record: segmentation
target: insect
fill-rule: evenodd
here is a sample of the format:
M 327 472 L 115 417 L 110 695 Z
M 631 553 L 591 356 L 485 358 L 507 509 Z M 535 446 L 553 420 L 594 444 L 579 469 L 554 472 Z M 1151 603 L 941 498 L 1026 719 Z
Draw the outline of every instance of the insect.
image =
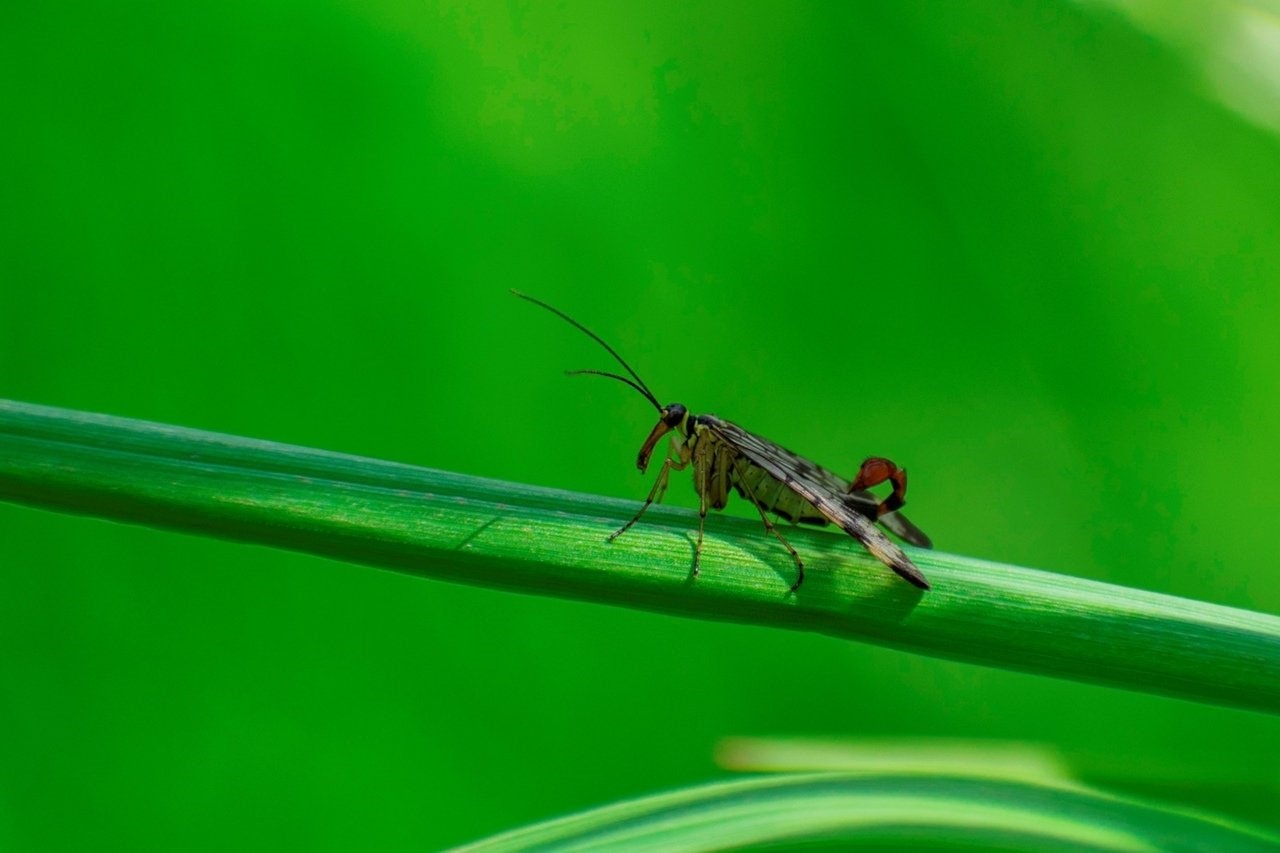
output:
M 766 529 L 785 547 L 795 562 L 797 577 L 790 590 L 797 591 L 804 581 L 804 562 L 769 517 L 769 513 L 792 522 L 824 526 L 833 523 L 864 544 L 874 556 L 911 584 L 926 590 L 931 586 L 907 555 L 876 526 L 877 521 L 906 542 L 929 549 L 933 545 L 927 536 L 897 511 L 906 503 L 907 471 L 881 456 L 865 459 L 852 482 L 723 418 L 708 414 L 694 415 L 681 403 L 662 405 L 627 362 L 603 339 L 560 310 L 540 300 L 514 290 L 513 294 L 560 317 L 598 343 L 623 367 L 629 376 L 598 370 L 567 371 L 569 375 L 595 375 L 617 380 L 635 389 L 658 410 L 659 419 L 639 450 L 636 465 L 643 474 L 660 439 L 670 434 L 668 451 L 647 499 L 633 518 L 607 538 L 611 542 L 631 528 L 652 504 L 662 502 L 671 470 L 681 471 L 692 465 L 695 490 L 700 497 L 699 528 L 692 575 L 698 575 L 707 510 L 723 510 L 732 489 L 757 508 Z M 892 492 L 882 501 L 867 490 L 886 481 L 892 485 Z

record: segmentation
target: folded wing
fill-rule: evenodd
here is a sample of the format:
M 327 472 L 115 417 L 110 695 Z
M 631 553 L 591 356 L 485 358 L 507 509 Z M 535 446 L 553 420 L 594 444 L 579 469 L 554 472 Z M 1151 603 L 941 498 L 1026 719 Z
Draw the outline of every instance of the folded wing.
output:
M 866 493 L 847 493 L 849 483 L 826 469 L 730 422 L 714 416 L 700 415 L 698 420 L 721 440 L 736 448 L 750 463 L 746 475 L 751 492 L 765 509 L 793 521 L 815 524 L 834 523 L 864 544 L 872 554 L 912 584 L 924 589 L 930 588 L 924 576 L 899 547 L 880 531 L 872 520 L 859 509 L 869 499 L 873 505 L 875 498 Z M 908 521 L 899 517 L 895 526 L 886 521 L 891 515 L 881 519 L 893 532 L 905 531 L 928 543 L 928 538 Z M 745 496 L 743 484 L 735 482 L 734 487 Z

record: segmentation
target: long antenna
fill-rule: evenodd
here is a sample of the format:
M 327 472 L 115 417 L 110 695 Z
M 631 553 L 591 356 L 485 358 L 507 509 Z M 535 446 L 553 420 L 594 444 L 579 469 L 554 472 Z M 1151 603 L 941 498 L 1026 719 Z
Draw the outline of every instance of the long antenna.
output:
M 619 375 L 595 370 L 569 371 L 570 375 L 588 374 L 602 376 L 615 379 L 625 383 L 636 389 L 658 410 L 663 410 L 661 405 L 645 383 L 623 358 L 607 343 L 599 336 L 560 310 L 536 298 L 512 289 L 511 294 L 541 307 L 556 315 L 587 335 L 599 344 L 620 363 L 635 381 Z
M 652 402 L 661 410 L 661 407 L 649 392 L 630 379 L 620 375 L 603 371 L 587 369 L 585 370 L 578 370 L 566 371 L 566 375 L 574 376 L 579 375 L 596 375 L 614 379 L 624 383 L 635 389 Z

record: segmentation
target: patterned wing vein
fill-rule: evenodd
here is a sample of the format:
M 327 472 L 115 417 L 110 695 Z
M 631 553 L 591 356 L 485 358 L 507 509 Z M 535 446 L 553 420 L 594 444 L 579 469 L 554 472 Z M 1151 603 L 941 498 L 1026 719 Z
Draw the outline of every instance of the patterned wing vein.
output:
M 751 489 L 766 509 L 791 520 L 817 524 L 834 523 L 864 544 L 874 556 L 912 584 L 924 589 L 930 588 L 926 579 L 899 547 L 885 536 L 870 519 L 850 505 L 861 497 L 847 495 L 848 482 L 808 460 L 721 418 L 702 414 L 698 419 L 721 440 L 736 448 L 758 469 L 769 476 L 763 477 L 749 471 Z M 907 521 L 905 529 L 919 531 Z M 793 497 L 786 496 L 783 489 L 792 493 Z

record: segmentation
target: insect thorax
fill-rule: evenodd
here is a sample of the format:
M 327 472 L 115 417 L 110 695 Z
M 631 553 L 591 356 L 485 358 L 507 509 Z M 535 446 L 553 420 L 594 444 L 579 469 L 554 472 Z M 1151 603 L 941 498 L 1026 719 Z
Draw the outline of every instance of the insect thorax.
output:
M 696 415 L 689 414 L 679 430 L 683 438 L 684 443 L 691 449 L 695 447 L 701 437 L 707 432 L 708 428 Z

